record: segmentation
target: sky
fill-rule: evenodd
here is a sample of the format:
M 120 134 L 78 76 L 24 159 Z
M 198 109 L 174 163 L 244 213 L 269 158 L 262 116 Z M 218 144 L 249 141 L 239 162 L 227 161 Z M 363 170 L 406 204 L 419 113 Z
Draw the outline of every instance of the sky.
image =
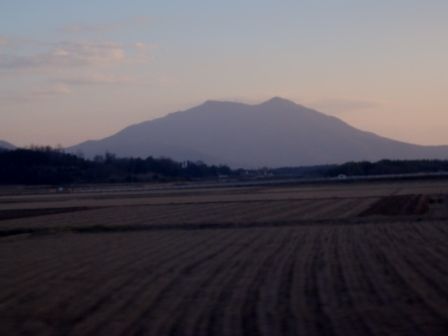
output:
M 448 37 L 448 0 L 265 0 L 191 1 L 43 0 L 0 0 L 0 138 L 21 146 L 35 145 L 70 146 L 86 140 L 108 136 L 129 125 L 195 106 L 206 100 L 230 100 L 256 104 L 277 95 L 340 118 L 356 127 L 399 140 L 421 144 L 448 144 Z

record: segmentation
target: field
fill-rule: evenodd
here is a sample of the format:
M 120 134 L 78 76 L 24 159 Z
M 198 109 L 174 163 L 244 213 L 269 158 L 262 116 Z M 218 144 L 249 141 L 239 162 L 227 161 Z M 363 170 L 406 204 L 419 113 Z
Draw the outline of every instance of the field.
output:
M 175 186 L 137 191 L 122 191 L 15 193 L 8 191 L 0 194 L 0 335 L 364 335 L 448 335 L 448 181 L 364 182 L 332 184 L 276 186 L 179 188 Z

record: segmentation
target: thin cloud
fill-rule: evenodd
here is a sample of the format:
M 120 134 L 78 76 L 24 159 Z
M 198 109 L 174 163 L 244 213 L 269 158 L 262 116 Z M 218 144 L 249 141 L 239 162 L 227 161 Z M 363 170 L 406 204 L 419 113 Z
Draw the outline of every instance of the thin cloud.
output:
M 129 76 L 123 76 L 108 74 L 102 74 L 96 73 L 98 74 L 89 74 L 81 76 L 60 78 L 55 80 L 57 82 L 69 86 L 99 85 L 113 85 L 135 83 L 136 79 Z
M 35 89 L 24 90 L 17 92 L 0 93 L 0 99 L 4 104 L 11 103 L 9 104 L 31 103 L 37 99 L 41 99 L 50 97 L 70 95 L 72 91 L 70 87 L 62 83 L 56 83 L 51 85 L 47 84 L 42 84 L 42 86 L 34 88 Z
M 76 42 L 71 42 L 41 43 L 34 41 L 25 42 L 18 40 L 14 42 L 14 48 L 7 47 L 0 51 L 0 70 L 4 71 L 19 71 L 37 69 L 46 69 L 50 68 L 61 69 L 67 69 L 79 67 L 117 65 L 121 63 L 137 63 L 141 64 L 150 62 L 153 52 L 157 45 L 140 42 L 132 44 L 124 44 L 104 42 L 90 42 L 86 43 Z M 5 43 L 11 44 L 7 38 L 3 37 L 0 41 L 6 41 Z
M 3 46 L 7 45 L 9 43 L 9 39 L 3 36 L 0 36 L 0 47 Z
M 62 95 L 66 95 L 72 93 L 72 90 L 67 85 L 61 84 L 56 84 L 49 86 L 45 87 L 36 89 L 31 91 L 29 95 L 36 96 L 49 96 Z
M 99 23 L 84 23 L 72 24 L 64 26 L 61 30 L 65 33 L 74 34 L 84 34 L 107 33 L 114 32 L 131 28 L 138 27 L 146 25 L 150 22 L 150 18 L 146 16 L 140 16 L 118 21 Z
M 122 46 L 110 43 L 74 43 L 62 42 L 54 44 L 50 49 L 38 53 L 30 54 L 4 53 L 0 55 L 0 69 L 15 70 L 35 68 L 62 67 L 72 67 L 94 65 L 110 64 L 124 61 L 126 57 L 126 51 Z
M 325 111 L 325 110 L 330 111 L 336 113 L 347 113 L 376 108 L 378 108 L 382 105 L 378 102 L 363 100 L 352 99 L 338 98 L 326 98 L 310 103 L 310 105 L 317 109 Z
M 135 61 L 141 63 L 145 63 L 151 60 L 152 56 L 154 50 L 158 48 L 158 45 L 154 44 L 150 44 L 142 42 L 138 42 L 133 45 L 133 56 Z
M 0 77 L 4 78 L 21 76 L 29 85 L 36 88 L 23 91 L 12 89 L 7 92 L 0 92 L 1 101 L 11 103 L 24 103 L 45 97 L 68 95 L 77 91 L 77 87 L 93 85 L 97 86 L 133 84 L 141 84 L 139 79 L 125 73 L 135 69 L 136 65 L 147 65 L 151 60 L 151 54 L 155 46 L 142 42 L 130 44 L 103 42 L 72 42 L 62 41 L 53 43 L 1 36 L 0 43 L 6 44 L 5 48 L 0 46 Z

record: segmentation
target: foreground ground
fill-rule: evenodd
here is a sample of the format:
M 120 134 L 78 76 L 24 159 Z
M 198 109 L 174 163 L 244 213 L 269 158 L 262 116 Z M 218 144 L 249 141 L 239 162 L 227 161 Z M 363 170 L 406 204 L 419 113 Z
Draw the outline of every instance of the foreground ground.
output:
M 162 190 L 50 194 L 0 195 L 0 335 L 448 335 L 448 181 L 385 182 L 331 185 L 265 187 L 182 189 L 173 187 Z

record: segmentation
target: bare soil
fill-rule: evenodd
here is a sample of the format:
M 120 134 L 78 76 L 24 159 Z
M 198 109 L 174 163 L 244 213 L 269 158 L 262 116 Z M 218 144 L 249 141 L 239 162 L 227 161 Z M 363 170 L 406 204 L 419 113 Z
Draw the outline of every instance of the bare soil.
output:
M 390 196 L 384 197 L 380 199 L 374 204 L 369 208 L 361 213 L 360 216 L 372 216 L 376 215 L 391 216 L 405 216 L 422 215 L 428 213 L 429 209 L 429 197 L 426 195 L 400 195 L 398 196 Z
M 9 217 L 0 221 L 0 335 L 350 335 L 448 335 L 448 186 L 413 182 L 408 184 L 346 185 L 311 188 L 251 188 L 225 191 L 221 196 L 219 189 L 151 195 L 122 195 L 123 203 L 116 193 L 109 199 L 106 194 L 99 201 L 105 208 L 98 209 L 98 199 L 89 195 L 66 195 L 61 200 L 47 195 L 21 197 L 1 204 L 0 218 L 9 212 Z M 82 204 L 82 208 L 72 207 L 75 203 Z

